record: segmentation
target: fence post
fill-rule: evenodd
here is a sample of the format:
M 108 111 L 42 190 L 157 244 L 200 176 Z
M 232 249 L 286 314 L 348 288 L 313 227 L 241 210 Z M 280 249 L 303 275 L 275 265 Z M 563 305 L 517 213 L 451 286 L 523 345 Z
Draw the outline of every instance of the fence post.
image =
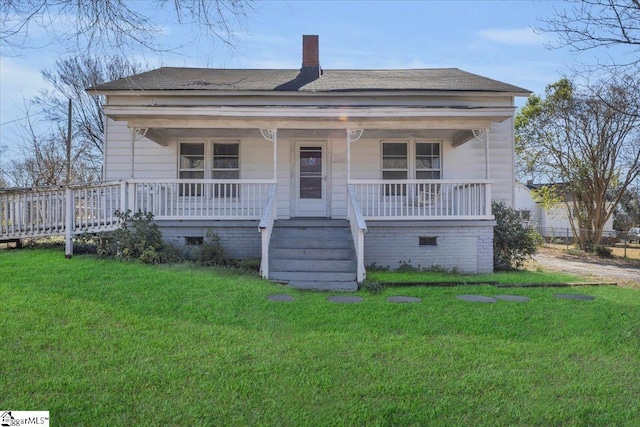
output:
M 73 190 L 67 185 L 65 192 L 66 211 L 65 214 L 65 258 L 71 258 L 73 254 L 73 243 L 74 213 L 74 199 Z
M 130 213 L 135 213 L 135 205 L 136 191 L 137 191 L 135 183 L 129 182 L 128 185 L 127 193 L 128 199 L 127 205 L 123 211 L 123 213 L 125 213 L 130 210 L 132 212 Z

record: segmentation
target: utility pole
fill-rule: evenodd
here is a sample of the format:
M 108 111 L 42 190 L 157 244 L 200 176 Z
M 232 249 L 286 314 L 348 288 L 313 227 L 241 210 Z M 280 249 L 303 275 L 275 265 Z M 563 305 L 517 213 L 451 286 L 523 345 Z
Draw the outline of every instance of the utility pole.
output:
M 71 151 L 72 129 L 72 101 L 73 100 L 69 99 L 68 106 L 68 131 L 66 149 L 66 184 L 69 185 L 71 184 Z

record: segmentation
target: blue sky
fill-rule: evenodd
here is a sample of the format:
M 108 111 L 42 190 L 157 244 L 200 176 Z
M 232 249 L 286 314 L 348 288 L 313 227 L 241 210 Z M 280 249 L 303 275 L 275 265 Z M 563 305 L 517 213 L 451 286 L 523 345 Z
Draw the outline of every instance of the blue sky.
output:
M 566 2 L 558 1 L 526 0 L 487 1 L 483 0 L 341 1 L 259 1 L 245 23 L 244 29 L 236 32 L 235 50 L 213 40 L 185 38 L 186 29 L 167 24 L 160 39 L 164 43 L 178 44 L 188 39 L 188 46 L 172 54 L 135 53 L 136 57 L 153 65 L 234 68 L 299 68 L 301 60 L 301 35 L 316 34 L 320 36 L 320 61 L 322 67 L 364 69 L 454 67 L 520 86 L 540 94 L 546 85 L 557 80 L 579 62 L 594 63 L 594 55 L 604 55 L 612 52 L 591 52 L 579 55 L 567 49 L 551 50 L 545 47 L 554 40 L 549 34 L 536 34 L 531 28 L 541 24 L 540 20 L 553 15 L 554 8 L 566 8 Z M 23 51 L 11 56 L 0 55 L 0 145 L 9 145 L 9 150 L 2 157 L 8 158 L 15 154 L 18 139 L 16 127 L 25 115 L 23 98 L 28 99 L 46 86 L 40 75 L 41 70 L 53 68 L 59 53 L 50 47 Z

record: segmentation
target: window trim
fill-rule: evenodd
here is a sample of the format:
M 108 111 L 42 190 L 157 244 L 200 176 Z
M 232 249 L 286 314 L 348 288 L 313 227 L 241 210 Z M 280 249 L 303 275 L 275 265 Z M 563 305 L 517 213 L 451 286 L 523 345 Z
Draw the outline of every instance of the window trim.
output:
M 431 139 L 427 138 L 413 139 L 397 139 L 392 138 L 388 139 L 382 139 L 380 142 L 380 179 L 384 181 L 384 143 L 405 143 L 408 145 L 407 150 L 407 180 L 416 180 L 417 164 L 417 155 L 416 144 L 421 143 L 439 144 L 440 168 L 436 170 L 440 172 L 440 179 L 444 179 L 444 156 L 443 149 L 444 145 L 442 139 Z M 434 172 L 436 169 L 432 169 Z
M 234 144 L 238 146 L 238 168 L 228 170 L 237 170 L 238 174 L 238 178 L 227 178 L 219 180 L 240 180 L 242 171 L 241 141 L 233 139 L 181 139 L 177 141 L 177 179 L 212 180 L 214 171 L 214 144 Z M 181 178 L 180 175 L 182 171 L 194 171 L 194 169 L 185 169 L 181 168 L 181 148 L 182 144 L 204 144 L 204 165 L 203 178 Z M 240 189 L 238 186 L 236 191 L 232 191 L 232 184 L 223 184 L 222 186 L 216 185 L 214 190 L 205 192 L 214 194 L 206 194 L 206 197 L 233 199 L 240 199 Z M 204 195 L 197 184 L 190 184 L 185 187 L 180 185 L 180 197 L 200 197 Z M 188 194 L 182 194 L 185 189 L 188 189 Z
M 213 161 L 214 144 L 234 144 L 238 145 L 238 179 L 242 179 L 242 158 L 241 141 L 236 139 L 181 139 L 177 141 L 177 179 L 180 179 L 180 172 L 189 170 L 180 168 L 180 150 L 181 144 L 204 144 L 204 179 L 214 179 L 212 177 L 214 169 L 213 167 L 214 159 Z M 229 178 L 233 180 L 237 178 Z

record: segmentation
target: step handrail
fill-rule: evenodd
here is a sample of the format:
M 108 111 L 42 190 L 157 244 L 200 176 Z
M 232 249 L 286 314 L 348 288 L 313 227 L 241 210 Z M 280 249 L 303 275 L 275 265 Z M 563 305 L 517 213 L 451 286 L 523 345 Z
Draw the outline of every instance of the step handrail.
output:
M 348 193 L 348 216 L 356 253 L 357 265 L 357 282 L 362 283 L 366 276 L 366 271 L 364 263 L 364 235 L 367 231 L 367 226 L 359 203 L 354 185 L 347 185 Z
M 268 279 L 269 277 L 269 252 L 271 237 L 275 219 L 277 215 L 277 199 L 276 194 L 277 188 L 277 184 L 272 184 L 269 190 L 265 206 L 259 224 L 259 230 L 261 234 L 261 240 L 262 248 L 260 270 L 261 277 Z

